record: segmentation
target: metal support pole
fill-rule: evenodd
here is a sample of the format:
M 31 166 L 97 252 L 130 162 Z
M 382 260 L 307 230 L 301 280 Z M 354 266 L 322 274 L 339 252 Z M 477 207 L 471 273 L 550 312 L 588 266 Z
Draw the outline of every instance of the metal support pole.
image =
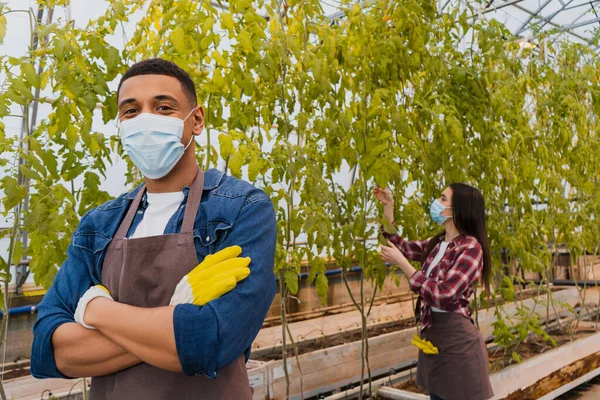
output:
M 23 116 L 20 137 L 20 145 L 24 152 L 28 150 L 27 136 L 36 128 L 40 93 L 41 89 L 38 87 L 35 92 L 34 100 L 29 109 L 23 108 Z M 22 261 L 15 267 L 16 289 L 16 293 L 21 295 L 21 288 L 29 275 L 28 260 Z M 18 183 L 25 186 L 27 194 L 18 209 L 19 215 L 27 213 L 29 209 L 29 179 L 23 175 L 19 168 L 18 175 Z M 28 247 L 28 233 L 25 229 L 21 229 L 21 240 L 23 247 L 24 254 Z M 36 21 L 38 26 L 43 23 L 44 7 L 40 6 L 38 10 Z M 31 45 L 32 51 L 38 48 L 39 42 L 39 38 L 36 30 L 33 36 Z M 51 24 L 53 16 L 53 8 L 49 8 L 47 16 L 46 23 Z M 42 73 L 42 68 L 40 63 L 37 71 L 39 77 Z M 26 161 L 22 158 L 19 158 L 19 165 L 25 165 Z M 31 109 L 31 115 L 28 114 Z

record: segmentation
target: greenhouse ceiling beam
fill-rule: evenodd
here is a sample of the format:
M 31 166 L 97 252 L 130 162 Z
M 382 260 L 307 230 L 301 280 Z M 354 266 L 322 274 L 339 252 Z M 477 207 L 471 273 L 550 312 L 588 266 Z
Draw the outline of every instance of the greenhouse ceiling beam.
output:
M 517 0 L 509 1 L 499 4 L 496 3 L 494 6 L 494 0 L 492 0 L 487 4 L 482 12 L 482 14 L 486 14 L 492 12 L 494 12 L 501 9 L 515 5 L 524 1 L 525 0 Z M 473 18 L 477 16 L 479 14 L 477 13 L 473 15 L 468 18 Z
M 344 16 L 344 11 L 338 11 L 326 17 L 331 21 L 339 19 Z
M 570 0 L 563 7 L 544 19 L 542 24 L 539 29 L 541 29 L 549 22 L 555 17 L 562 12 L 576 9 L 582 7 L 582 6 L 591 7 L 591 8 L 585 11 L 577 18 L 571 23 L 575 23 L 580 19 L 588 12 L 594 9 L 594 5 L 600 3 L 600 0 L 593 0 L 588 2 L 576 4 L 569 7 L 569 5 L 575 0 Z M 565 4 L 562 1 L 561 4 Z
M 588 7 L 593 4 L 600 2 L 600 0 L 592 0 L 587 2 L 575 4 L 576 5 L 568 6 L 575 0 L 569 0 L 568 3 L 560 3 L 562 4 L 566 4 L 557 11 L 554 13 L 558 13 L 563 11 L 567 11 L 586 6 L 587 7 Z
M 550 15 L 542 19 L 542 23 L 540 27 L 540 29 L 542 28 L 550 21 L 556 16 L 563 11 L 565 11 L 567 6 L 571 4 L 574 0 L 570 0 L 566 3 L 565 3 L 561 1 L 562 6 L 561 8 Z M 587 5 L 587 2 L 583 4 Z M 582 4 L 578 5 L 579 6 Z
M 514 6 L 524 1 L 525 0 L 514 0 L 512 1 L 511 1 L 499 4 L 493 5 L 493 1 L 490 1 L 483 11 L 482 10 L 482 14 L 485 14 L 499 10 L 507 7 Z M 472 15 L 468 18 L 474 18 L 479 16 L 479 13 L 476 13 Z
M 571 24 L 567 26 L 563 26 L 558 29 L 562 32 L 570 34 L 581 39 L 582 37 L 575 33 L 569 29 L 575 29 L 580 26 L 575 26 L 577 22 L 591 10 L 593 9 L 593 5 L 594 3 L 598 3 L 598 0 L 594 1 L 594 2 L 590 1 L 589 3 L 584 3 L 584 5 L 590 5 L 592 8 L 585 11 L 581 14 L 575 19 L 573 20 Z M 596 47 L 594 49 L 595 52 L 598 48 L 595 44 L 586 39 L 582 39 L 592 47 Z M 558 34 L 552 39 L 551 43 L 554 43 L 559 38 L 560 34 Z M 598 21 L 585 21 L 584 25 L 591 23 Z M 583 4 L 581 4 L 568 8 L 570 9 L 574 9 Z
M 594 45 L 589 39 L 582 36 L 574 32 L 563 29 L 565 27 L 551 21 L 548 21 L 548 24 L 552 25 L 560 30 L 570 34 L 575 37 L 583 41 L 589 45 L 592 46 Z M 518 9 L 530 15 L 532 14 L 532 12 L 525 8 L 517 4 L 512 5 Z
M 492 12 L 508 7 L 516 5 L 524 1 L 525 0 L 516 0 L 508 1 L 504 3 L 493 5 L 493 0 L 488 3 L 482 13 L 482 14 L 486 14 Z M 340 11 L 333 13 L 326 17 L 330 20 L 339 19 L 344 16 L 344 11 Z M 476 13 L 468 17 L 469 20 L 476 17 L 480 14 Z M 447 0 L 446 4 L 442 8 L 442 12 L 446 7 L 450 2 L 452 0 Z
M 540 16 L 540 14 L 546 6 L 552 2 L 552 0 L 546 0 L 546 2 L 542 4 L 539 8 L 535 13 L 536 14 L 531 14 L 528 19 L 524 22 L 523 23 L 516 33 L 516 36 L 519 36 L 529 25 L 531 21 L 535 18 Z
M 589 9 L 585 11 L 581 14 L 575 19 L 571 22 L 571 26 L 572 25 L 576 23 L 590 11 L 593 10 L 593 6 L 594 5 L 590 3 L 590 4 L 592 7 Z M 597 15 L 596 16 L 597 18 Z
M 495 0 L 489 0 L 485 6 L 484 5 L 484 10 L 486 10 L 491 7 Z M 447 0 L 443 6 L 441 8 L 440 12 L 443 12 L 446 8 L 451 2 L 453 0 Z M 502 4 L 497 8 L 501 8 L 510 5 L 508 4 Z M 519 0 L 522 1 L 524 0 Z M 519 2 L 518 0 L 517 2 Z
M 570 10 L 584 6 L 592 6 L 592 5 L 597 3 L 600 2 L 600 0 L 593 0 L 591 1 L 577 4 L 567 8 L 566 7 L 564 11 L 566 11 Z
M 569 29 L 575 29 L 579 27 L 583 26 L 597 22 L 600 22 L 600 18 L 595 18 L 597 19 L 587 21 L 577 24 L 573 24 L 569 26 L 566 26 L 560 29 L 559 28 L 559 33 L 555 35 L 555 37 L 550 41 L 551 45 L 557 41 L 561 34 L 569 34 L 579 38 L 583 40 L 591 47 L 593 47 L 593 51 L 597 51 L 600 46 L 598 46 L 594 43 L 588 40 L 589 39 L 584 39 L 579 35 Z M 580 16 L 577 20 L 581 18 Z
M 572 22 L 569 26 L 565 26 L 564 29 L 568 34 L 576 35 L 569 29 L 575 29 L 579 27 L 584 26 L 596 22 L 600 22 L 598 18 L 580 23 L 576 23 L 590 11 L 590 10 L 594 10 L 597 18 L 597 14 L 593 6 L 593 2 L 586 4 L 591 6 L 591 8 L 585 11 L 581 14 L 574 20 Z M 594 43 L 587 41 L 591 46 L 595 46 Z M 557 40 L 555 39 L 551 42 L 553 43 Z M 593 50 L 595 51 L 599 48 L 597 47 Z M 576 7 L 572 7 L 572 9 L 574 8 Z
M 597 23 L 595 22 L 600 22 L 600 17 L 599 17 L 589 20 L 585 21 L 568 25 L 567 25 L 562 28 L 558 30 L 560 31 L 568 31 L 592 24 Z M 572 32 L 568 32 L 572 34 L 574 33 Z
M 587 10 L 578 16 L 570 25 L 560 28 L 559 31 L 567 33 L 576 36 L 576 34 L 570 30 L 575 29 L 579 27 L 594 23 L 595 22 L 600 22 L 599 18 L 592 20 L 585 21 L 581 23 L 577 23 L 582 17 L 586 15 L 589 10 Z M 556 36 L 552 41 L 553 44 L 557 40 L 560 35 L 556 35 Z M 593 43 L 587 40 L 587 43 L 591 46 L 597 46 Z M 599 47 L 595 47 L 594 50 L 595 52 Z

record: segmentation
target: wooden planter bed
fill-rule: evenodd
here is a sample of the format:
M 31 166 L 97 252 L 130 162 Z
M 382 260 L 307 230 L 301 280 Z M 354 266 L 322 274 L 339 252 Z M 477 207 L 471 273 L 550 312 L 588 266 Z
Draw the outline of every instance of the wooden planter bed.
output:
M 346 312 L 338 313 L 331 315 L 321 316 L 308 320 L 288 323 L 288 327 L 296 344 L 302 347 L 304 342 L 313 342 L 317 341 L 326 342 L 340 334 L 360 332 L 361 328 L 361 315 L 352 304 Z M 389 302 L 382 301 L 380 305 L 375 305 L 367 319 L 367 327 L 372 328 L 385 327 L 391 323 L 398 322 L 414 317 L 413 304 L 410 293 L 404 293 Z M 262 328 L 252 346 L 252 357 L 259 359 L 282 353 L 282 326 L 271 326 Z M 523 290 L 518 297 L 525 299 L 532 297 L 539 292 L 536 288 Z M 554 292 L 565 289 L 553 287 Z M 562 302 L 562 295 L 554 299 Z M 478 322 L 482 322 L 481 315 Z M 576 288 L 571 288 L 573 293 Z
M 328 347 L 312 351 L 310 346 L 301 349 L 306 352 L 298 356 L 300 368 L 295 357 L 290 357 L 287 361 L 290 378 L 290 398 L 299 399 L 302 393 L 305 398 L 328 392 L 360 381 L 361 367 L 361 349 L 360 332 L 357 340 L 340 344 L 336 341 L 333 346 L 327 342 L 319 344 Z M 379 326 L 371 329 L 374 336 L 369 337 L 369 358 L 372 376 L 388 374 L 392 370 L 412 365 L 417 357 L 417 350 L 411 343 L 412 336 L 417 332 L 413 322 L 409 318 L 405 324 L 401 321 L 387 324 L 387 328 L 401 329 L 389 332 Z M 270 399 L 285 399 L 286 383 L 282 360 L 271 360 L 266 365 L 269 387 L 268 391 Z M 479 310 L 479 321 L 480 329 L 484 336 L 490 336 L 493 331 L 494 314 L 495 309 Z M 557 301 L 566 303 L 573 307 L 580 299 L 576 287 L 556 291 L 552 297 Z M 504 305 L 505 314 L 509 317 L 517 316 L 517 305 L 512 303 Z M 536 299 L 531 298 L 518 302 L 530 308 L 534 307 Z M 337 333 L 328 336 L 333 339 L 343 336 Z M 351 340 L 356 338 L 356 332 L 347 336 Z M 556 309 L 560 313 L 566 311 L 565 307 Z M 414 326 L 406 328 L 406 323 Z M 261 360 L 267 361 L 271 358 L 267 357 Z M 323 321 L 323 326 L 327 326 L 327 322 Z M 312 348 L 318 348 L 314 343 Z M 551 313 L 551 318 L 555 315 Z
M 570 329 L 565 333 L 560 332 L 551 334 L 557 343 L 557 348 L 548 348 L 545 344 L 535 343 L 523 343 L 522 350 L 523 362 L 501 368 L 510 357 L 505 355 L 495 356 L 491 351 L 490 358 L 493 372 L 489 375 L 495 395 L 494 399 L 518 400 L 539 399 L 553 399 L 574 387 L 600 374 L 600 332 L 595 331 L 595 324 L 583 324 L 578 330 L 574 341 L 571 341 L 571 333 Z M 377 397 L 383 399 L 429 399 L 425 391 L 418 387 L 407 377 L 405 381 L 395 387 L 383 387 L 378 389 Z

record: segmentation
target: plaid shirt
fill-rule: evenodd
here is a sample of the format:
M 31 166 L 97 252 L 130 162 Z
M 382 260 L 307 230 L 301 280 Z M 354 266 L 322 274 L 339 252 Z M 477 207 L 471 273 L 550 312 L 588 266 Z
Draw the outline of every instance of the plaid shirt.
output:
M 427 259 L 423 262 L 421 270 L 414 273 L 409 282 L 411 290 L 419 294 L 421 306 L 421 330 L 427 329 L 432 326 L 431 306 L 447 311 L 460 314 L 468 318 L 471 316 L 470 303 L 469 299 L 474 291 L 474 284 L 481 278 L 483 267 L 483 251 L 477 239 L 471 236 L 459 235 L 450 242 L 442 259 L 427 278 L 425 273 L 435 257 L 440 247 L 440 243 L 436 244 Z M 383 236 L 391 241 L 404 255 L 408 260 L 421 261 L 431 239 L 419 241 L 408 241 L 395 234 L 389 234 L 382 230 Z

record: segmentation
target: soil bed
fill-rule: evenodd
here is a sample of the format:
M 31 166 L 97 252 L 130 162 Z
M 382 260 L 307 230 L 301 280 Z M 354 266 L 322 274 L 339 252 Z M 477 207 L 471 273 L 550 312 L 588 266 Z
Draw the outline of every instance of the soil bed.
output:
M 488 353 L 491 366 L 490 370 L 490 374 L 501 370 L 511 365 L 517 363 L 512 358 L 512 352 L 515 351 L 519 354 L 522 362 L 535 356 L 541 354 L 554 348 L 551 343 L 545 342 L 540 338 L 536 339 L 528 340 L 519 344 L 517 348 L 514 347 L 505 351 L 498 349 L 490 350 Z M 556 343 L 556 348 L 575 340 L 588 336 L 597 332 L 589 327 L 579 327 L 576 334 L 572 337 L 573 327 L 571 324 L 560 330 L 554 330 L 549 333 Z
M 401 383 L 401 384 L 397 385 L 396 388 L 414 393 L 417 393 L 427 395 L 429 394 L 427 390 L 417 385 L 414 378 Z
M 355 329 L 344 331 L 334 335 L 321 337 L 316 339 L 302 342 L 297 345 L 299 355 L 323 349 L 361 340 L 361 331 L 359 327 Z M 373 338 L 384 334 L 414 327 L 415 323 L 413 318 L 409 318 L 398 321 L 391 322 L 387 324 L 368 329 L 368 337 Z M 283 357 L 281 351 L 277 350 L 272 353 L 257 357 L 251 358 L 258 361 L 266 361 L 279 360 Z M 289 347 L 287 354 L 288 357 L 295 357 L 293 348 Z
M 4 371 L 4 373 L 0 375 L 1 376 L 3 381 L 5 381 L 30 375 L 30 370 L 29 365 L 24 365 L 21 367 L 12 369 Z

